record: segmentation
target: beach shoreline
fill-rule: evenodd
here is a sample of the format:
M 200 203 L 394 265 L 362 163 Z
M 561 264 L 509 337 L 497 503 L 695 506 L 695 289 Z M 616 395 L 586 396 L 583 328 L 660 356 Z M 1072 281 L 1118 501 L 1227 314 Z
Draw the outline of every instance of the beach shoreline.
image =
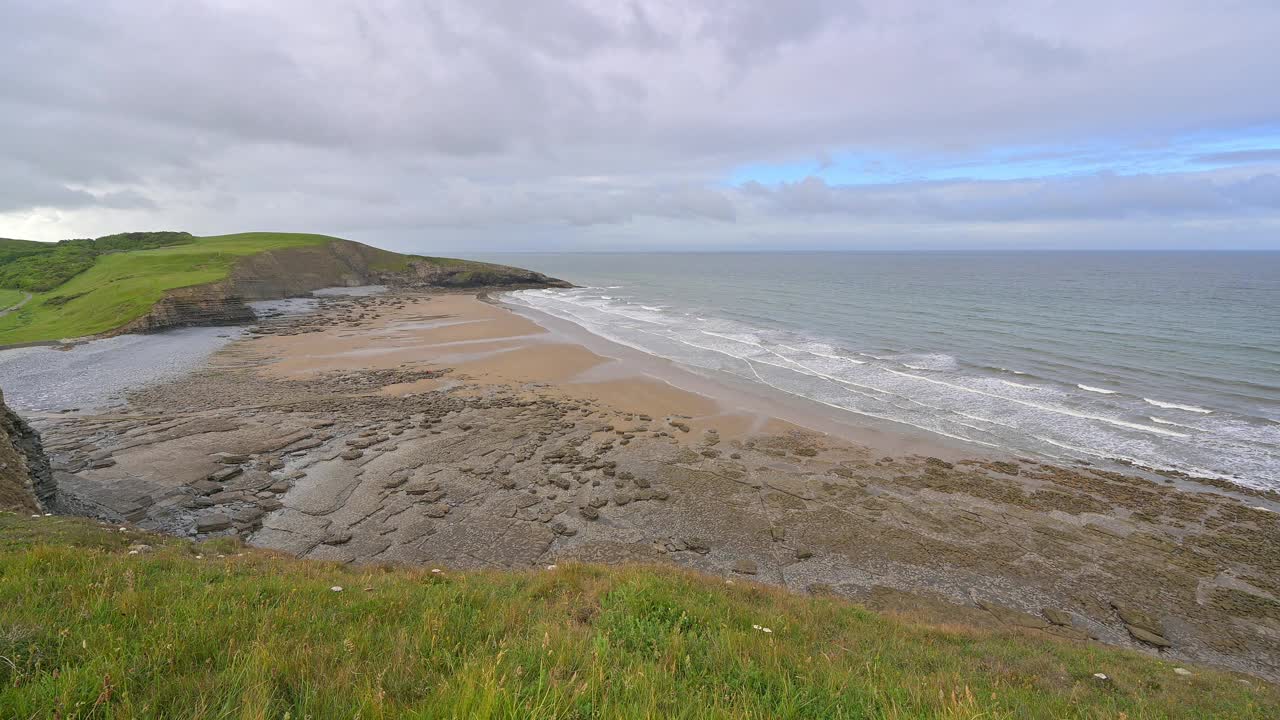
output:
M 1009 626 L 1073 641 L 1127 645 L 1185 660 L 1208 662 L 1274 679 L 1279 677 L 1280 535 L 1275 513 L 1221 493 L 1098 467 L 1065 467 L 980 451 L 883 429 L 832 423 L 803 407 L 693 373 L 467 294 L 399 293 L 371 297 L 323 299 L 315 315 L 268 320 L 215 353 L 198 372 L 134 392 L 123 411 L 43 414 L 35 418 L 53 457 L 65 508 L 195 538 L 239 533 L 252 544 L 318 560 L 466 567 L 525 567 L 571 561 L 673 563 L 717 575 L 851 597 L 876 607 L 967 623 Z

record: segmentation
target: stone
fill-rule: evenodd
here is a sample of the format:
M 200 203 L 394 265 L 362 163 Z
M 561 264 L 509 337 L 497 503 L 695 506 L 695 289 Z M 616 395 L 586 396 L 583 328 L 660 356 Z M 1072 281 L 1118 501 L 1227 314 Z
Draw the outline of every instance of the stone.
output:
M 116 465 L 116 461 L 111 458 L 105 458 L 91 462 L 88 467 L 91 469 L 104 469 Z
M 450 510 L 449 506 L 443 503 L 436 502 L 423 505 L 423 512 L 427 517 L 436 518 L 444 517 Z
M 196 522 L 195 529 L 196 533 L 208 533 L 221 531 L 230 528 L 232 524 L 232 520 L 224 514 L 219 513 L 215 513 L 199 517 Z
M 350 449 L 341 453 L 340 457 L 345 460 L 351 461 L 361 458 L 364 454 L 363 450 L 357 449 Z
M 249 456 L 244 454 L 223 454 L 216 459 L 216 462 L 223 464 L 230 465 L 245 463 L 249 461 Z
M 342 545 L 350 541 L 353 537 L 351 532 L 344 530 L 332 532 L 324 537 L 321 542 L 326 545 L 335 546 Z
M 736 573 L 750 575 L 755 575 L 758 571 L 757 563 L 753 560 L 747 559 L 739 559 L 732 565 L 732 571 Z
M 771 537 L 774 542 L 782 542 L 785 538 L 785 529 L 778 526 L 772 526 L 770 530 Z
M 233 512 L 231 516 L 235 523 L 242 525 L 249 525 L 259 522 L 262 517 L 265 513 L 260 506 L 254 506 Z
M 214 482 L 225 482 L 242 474 L 243 468 L 236 466 L 229 466 L 216 471 L 209 475 L 208 479 Z
M 798 548 L 794 551 L 794 555 L 796 559 L 802 560 L 810 558 L 813 556 L 813 552 L 806 548 Z
M 223 486 L 215 482 L 208 480 L 199 480 L 188 485 L 198 496 L 207 496 L 222 491 Z
M 699 537 L 693 537 L 683 540 L 686 548 L 700 554 L 708 554 L 711 548 L 709 541 Z
M 1141 627 L 1133 625 L 1126 624 L 1126 629 L 1133 638 L 1142 642 L 1161 648 L 1167 648 L 1172 646 L 1171 642 L 1161 635 L 1149 631 Z
M 1043 608 L 1042 612 L 1046 618 L 1051 623 L 1058 626 L 1070 626 L 1074 623 L 1072 617 L 1069 613 L 1053 608 Z
M 1163 636 L 1164 632 L 1163 626 L 1158 620 L 1147 613 L 1131 606 L 1113 602 L 1112 607 L 1126 625 L 1136 627 L 1156 636 Z
M 632 494 L 625 492 L 619 492 L 614 494 L 613 500 L 616 505 L 621 506 L 629 504 L 633 499 Z
M 594 507 L 589 505 L 579 508 L 579 514 L 584 518 L 588 520 L 597 520 L 599 517 L 599 511 Z

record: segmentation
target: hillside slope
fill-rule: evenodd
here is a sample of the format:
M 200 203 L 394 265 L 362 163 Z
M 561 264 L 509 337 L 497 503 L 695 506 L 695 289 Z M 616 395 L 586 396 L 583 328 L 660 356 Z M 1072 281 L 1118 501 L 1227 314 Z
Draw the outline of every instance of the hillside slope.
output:
M 1269 718 L 1280 716 L 1280 695 L 1261 681 L 1195 667 L 1176 672 L 1174 665 L 1137 653 L 1022 636 L 1013 631 L 934 626 L 887 617 L 838 599 L 804 597 L 749 583 L 737 584 L 668 567 L 570 565 L 519 572 L 471 572 L 341 565 L 291 559 L 220 540 L 200 545 L 70 518 L 0 516 L 0 707 L 2 717 L 587 718 Z
M 23 306 L 0 316 L 0 346 L 71 338 L 121 331 L 150 331 L 180 325 L 233 323 L 253 319 L 243 301 L 297 296 L 325 286 L 385 283 L 443 287 L 468 287 L 484 285 L 564 285 L 560 281 L 519 269 L 465 261 L 404 255 L 329 236 L 291 233 L 248 233 L 197 238 L 185 233 L 129 233 L 92 240 L 76 240 L 53 244 L 0 240 L 0 299 L 4 308 L 32 296 Z

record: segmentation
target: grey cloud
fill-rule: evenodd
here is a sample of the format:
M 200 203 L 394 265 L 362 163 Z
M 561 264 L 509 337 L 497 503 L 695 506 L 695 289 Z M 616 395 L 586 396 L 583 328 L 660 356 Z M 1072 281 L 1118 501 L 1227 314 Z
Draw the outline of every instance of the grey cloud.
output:
M 753 182 L 740 188 L 743 194 L 780 212 L 798 215 L 847 214 L 870 218 L 890 218 L 936 222 L 996 222 L 1117 219 L 1146 216 L 1181 218 L 1248 215 L 1280 208 L 1280 175 L 1269 172 L 1243 178 L 1223 177 L 1199 173 L 1130 176 L 1103 173 L 1085 176 L 1019 181 L 954 181 L 884 185 L 831 185 L 816 176 L 772 188 Z
M 1280 121 L 1280 96 L 1269 88 L 1280 62 L 1271 46 L 1280 29 L 1280 5 L 1238 1 L 1231 12 L 1208 12 L 1194 0 L 1059 3 L 1031 6 L 983 0 L 969 3 L 814 0 L 548 0 L 544 2 L 377 0 L 362 2 L 203 0 L 158 5 L 127 0 L 11 0 L 0 5 L 0 23 L 10 38 L 0 70 L 0 235 L 35 227 L 44 238 L 128 229 L 113 224 L 153 218 L 146 226 L 359 228 L 484 227 L 501 239 L 519 222 L 573 230 L 585 239 L 652 222 L 736 227 L 791 221 L 800 216 L 910 218 L 956 223 L 982 217 L 1017 224 L 1049 218 L 1251 216 L 1274 207 L 1274 177 L 1260 171 L 1236 178 L 1184 176 L 841 188 L 814 182 L 726 189 L 722 182 L 739 166 L 826 158 L 859 151 L 918 157 L 1020 146 L 1055 148 L 1093 140 L 1165 142 L 1183 132 L 1234 129 Z M 1201 160 L 1265 170 L 1270 154 Z M 53 218 L 76 233 L 31 219 Z

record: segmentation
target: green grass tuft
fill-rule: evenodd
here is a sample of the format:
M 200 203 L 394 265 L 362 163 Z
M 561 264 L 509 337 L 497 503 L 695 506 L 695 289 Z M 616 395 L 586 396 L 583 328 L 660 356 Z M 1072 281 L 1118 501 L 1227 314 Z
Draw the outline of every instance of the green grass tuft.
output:
M 1135 653 L 987 632 L 939 628 L 896 621 L 835 599 L 801 597 L 753 584 L 735 584 L 670 568 L 573 565 L 522 572 L 459 572 L 348 566 L 302 561 L 238 547 L 232 540 L 200 545 L 97 525 L 81 519 L 0 515 L 0 717 L 189 718 L 1123 718 L 1272 718 L 1280 716 L 1280 697 L 1266 684 L 1196 667 L 1190 677 L 1175 675 L 1169 663 Z M 155 551 L 129 556 L 129 545 L 149 543 Z M 1105 684 L 1091 678 L 1096 671 L 1113 678 Z

